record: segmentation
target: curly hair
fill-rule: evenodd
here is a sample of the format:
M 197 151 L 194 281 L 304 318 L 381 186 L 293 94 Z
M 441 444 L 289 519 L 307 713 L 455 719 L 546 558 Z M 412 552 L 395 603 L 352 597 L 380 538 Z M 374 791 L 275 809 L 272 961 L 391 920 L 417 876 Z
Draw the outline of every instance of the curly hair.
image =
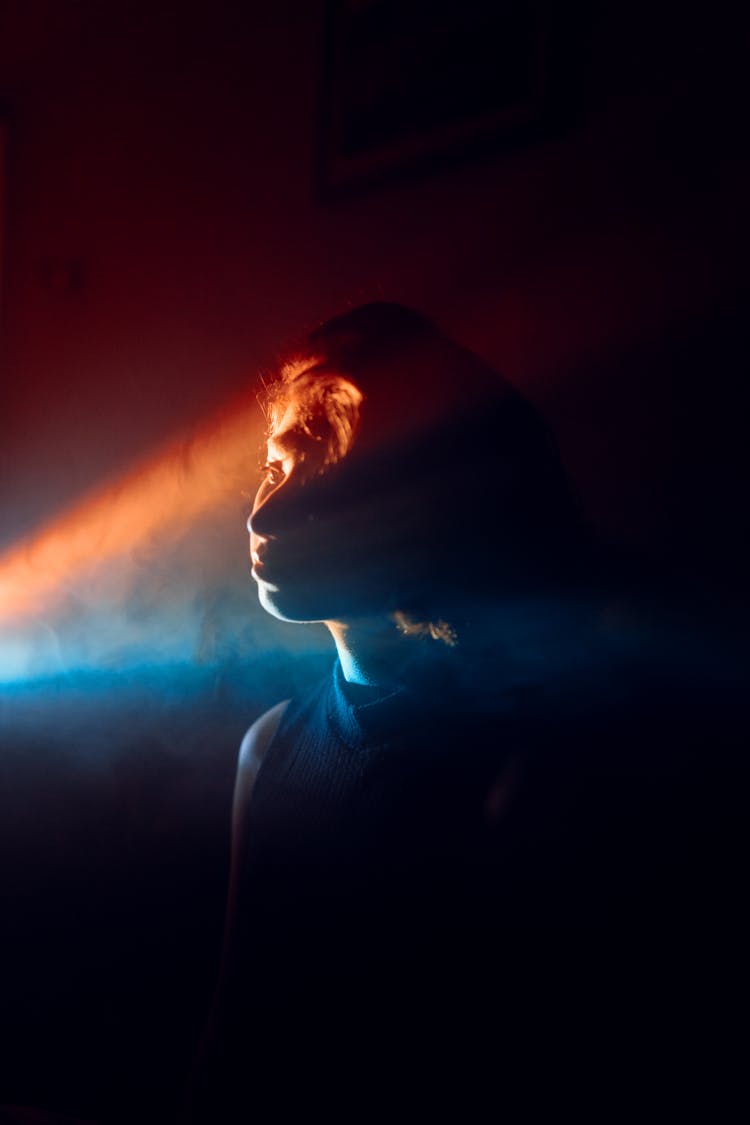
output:
M 304 356 L 290 359 L 281 366 L 278 378 L 266 387 L 263 408 L 267 423 L 267 436 L 272 438 L 276 434 L 289 410 L 293 407 L 295 424 L 314 440 L 326 443 L 323 467 L 339 462 L 352 448 L 360 421 L 360 406 L 364 397 L 360 389 L 343 375 L 323 366 L 319 357 Z

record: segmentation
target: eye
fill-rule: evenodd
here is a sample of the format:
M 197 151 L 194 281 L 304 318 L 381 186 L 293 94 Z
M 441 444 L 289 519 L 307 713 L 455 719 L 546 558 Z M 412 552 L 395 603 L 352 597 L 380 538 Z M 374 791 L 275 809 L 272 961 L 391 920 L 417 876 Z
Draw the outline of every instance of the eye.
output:
M 279 484 L 284 478 L 284 472 L 281 462 L 276 461 L 266 463 L 261 466 L 261 474 L 268 483 L 275 486 Z

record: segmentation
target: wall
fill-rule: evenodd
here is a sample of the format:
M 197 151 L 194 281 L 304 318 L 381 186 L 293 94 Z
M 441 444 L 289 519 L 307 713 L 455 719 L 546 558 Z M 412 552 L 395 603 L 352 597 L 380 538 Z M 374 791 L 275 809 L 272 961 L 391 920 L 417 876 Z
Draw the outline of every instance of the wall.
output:
M 741 83 L 731 29 L 703 26 L 697 17 L 611 3 L 604 13 L 571 8 L 569 41 L 581 43 L 583 102 L 578 122 L 558 138 L 479 161 L 457 162 L 436 174 L 328 205 L 317 202 L 312 189 L 321 53 L 320 5 L 287 3 L 240 12 L 234 5 L 57 4 L 36 2 L 8 6 L 0 78 L 10 129 L 3 361 L 3 536 L 10 541 L 69 503 L 96 481 L 128 466 L 167 436 L 189 431 L 302 327 L 352 302 L 379 295 L 414 303 L 439 319 L 560 417 L 564 450 L 584 486 L 592 484 L 598 516 L 607 516 L 602 479 L 616 490 L 651 457 L 659 478 L 654 436 L 613 372 L 628 351 L 648 356 L 653 342 L 681 339 L 731 300 L 743 274 L 746 174 L 737 133 Z M 583 374 L 602 403 L 599 414 L 563 430 Z M 659 371 L 648 376 L 655 410 L 664 411 Z M 637 532 L 640 494 L 621 515 Z M 593 450 L 584 438 L 591 422 L 601 431 Z
M 744 41 L 722 17 L 644 4 L 568 5 L 558 30 L 582 97 L 576 117 L 557 135 L 325 203 L 313 191 L 321 59 L 321 5 L 283 0 L 272 5 L 15 0 L 0 9 L 0 103 L 7 127 L 0 406 L 0 549 L 17 546 L 106 482 L 115 482 L 174 441 L 189 451 L 191 435 L 246 386 L 291 336 L 349 303 L 380 297 L 414 303 L 503 370 L 549 414 L 592 519 L 688 575 L 698 576 L 707 596 L 740 608 L 747 558 L 742 552 L 747 441 L 739 394 L 744 379 L 748 172 L 743 145 Z M 66 595 L 55 614 L 37 606 L 26 622 L 30 652 L 54 655 L 56 679 L 4 689 L 0 701 L 4 999 L 8 1038 L 0 1098 L 67 1108 L 102 1120 L 165 1120 L 200 1025 L 215 971 L 226 875 L 228 812 L 238 737 L 261 709 L 304 683 L 329 660 L 317 639 L 294 661 L 291 635 L 261 615 L 245 570 L 244 498 L 237 488 L 198 520 L 178 518 Z M 157 661 L 167 639 L 184 652 L 177 672 Z M 177 509 L 190 498 L 176 459 Z M 129 658 L 145 651 L 157 665 L 144 671 Z

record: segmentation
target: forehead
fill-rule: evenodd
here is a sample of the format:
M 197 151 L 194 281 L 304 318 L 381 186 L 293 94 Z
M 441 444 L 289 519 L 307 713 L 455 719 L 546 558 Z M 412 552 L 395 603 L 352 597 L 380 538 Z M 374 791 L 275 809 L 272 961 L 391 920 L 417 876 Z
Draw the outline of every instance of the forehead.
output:
M 292 453 L 306 452 L 319 444 L 319 440 L 314 437 L 301 421 L 298 407 L 293 403 L 288 405 L 274 429 L 267 437 L 266 442 L 268 453 L 271 458 L 280 460 Z
M 290 401 L 286 404 L 282 413 L 272 419 L 271 429 L 267 439 L 269 446 L 271 442 L 280 443 L 291 441 L 295 435 L 303 433 L 299 409 L 296 404 Z
M 361 391 L 351 380 L 337 372 L 317 369 L 304 371 L 293 386 L 282 387 L 270 404 L 267 443 L 272 459 L 277 459 L 277 451 L 286 450 L 310 452 L 315 446 L 322 451 L 325 465 L 335 463 L 349 453 L 360 424 L 360 406 L 364 397 Z

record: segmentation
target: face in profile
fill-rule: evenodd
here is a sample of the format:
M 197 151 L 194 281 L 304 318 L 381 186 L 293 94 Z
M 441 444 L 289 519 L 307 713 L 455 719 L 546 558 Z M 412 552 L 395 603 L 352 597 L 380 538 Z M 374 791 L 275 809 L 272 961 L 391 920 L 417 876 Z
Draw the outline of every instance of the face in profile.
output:
M 446 545 L 442 530 L 435 534 L 441 512 L 441 483 L 433 476 L 427 483 L 419 469 L 425 465 L 414 445 L 384 441 L 357 387 L 342 377 L 329 378 L 329 394 L 325 403 L 293 398 L 275 414 L 267 442 L 263 475 L 248 523 L 253 577 L 258 585 L 260 602 L 268 612 L 282 619 L 294 621 L 329 621 L 390 613 L 421 601 Z M 356 405 L 356 418 L 349 418 L 342 435 L 336 396 L 342 389 Z
M 332 466 L 326 465 L 326 439 L 320 435 L 313 436 L 302 422 L 296 409 L 290 405 L 267 440 L 265 464 L 248 523 L 253 578 L 258 585 L 260 602 L 267 611 L 282 619 L 296 621 L 319 621 L 336 617 L 345 603 L 342 597 L 345 576 L 342 564 L 344 516 L 330 495 Z
M 562 558 L 573 559 L 578 534 L 575 510 L 558 455 L 543 420 L 501 377 L 406 308 L 377 304 L 356 309 L 312 334 L 309 342 L 321 351 L 284 365 L 267 401 L 268 438 L 263 476 L 248 523 L 253 573 L 262 606 L 271 614 L 290 621 L 342 621 L 401 613 L 422 622 L 482 615 L 490 601 L 556 581 L 555 569 Z
M 363 513 L 363 502 L 349 464 L 355 429 L 359 427 L 359 405 L 363 396 L 351 381 L 332 375 L 301 378 L 300 385 L 272 411 L 261 484 L 256 494 L 249 523 L 252 571 L 264 609 L 286 621 L 320 621 L 341 619 L 345 614 L 361 613 L 379 599 L 373 572 L 379 567 L 372 552 L 371 518 Z

